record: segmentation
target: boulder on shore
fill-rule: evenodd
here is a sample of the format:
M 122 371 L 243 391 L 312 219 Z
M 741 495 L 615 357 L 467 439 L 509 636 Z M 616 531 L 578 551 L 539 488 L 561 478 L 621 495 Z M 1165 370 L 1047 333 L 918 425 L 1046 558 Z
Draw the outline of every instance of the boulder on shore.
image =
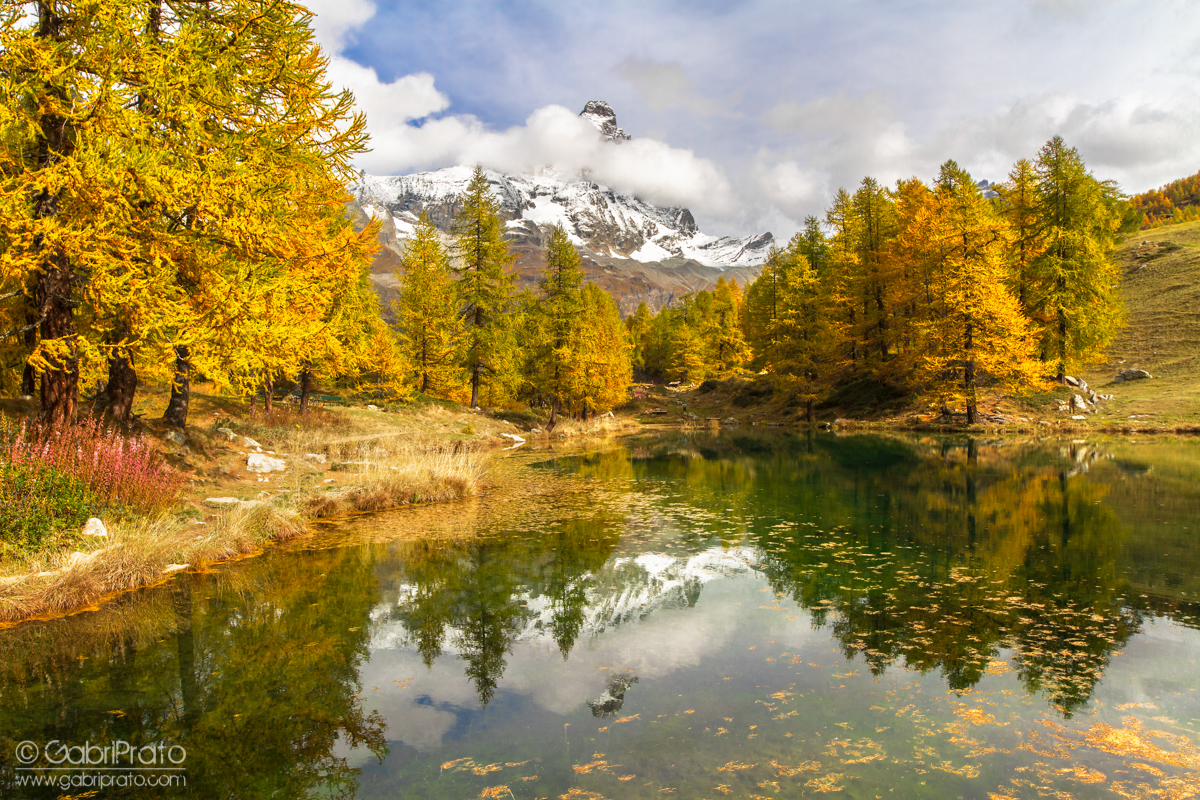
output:
M 1114 382 L 1124 382 L 1145 379 L 1151 379 L 1153 376 L 1145 370 L 1141 369 L 1125 369 L 1118 372 L 1117 376 L 1115 377 Z
M 260 453 L 252 453 L 247 456 L 247 468 L 249 472 L 264 473 L 268 473 L 274 471 L 284 471 L 288 468 L 286 462 L 282 459 L 276 458 Z

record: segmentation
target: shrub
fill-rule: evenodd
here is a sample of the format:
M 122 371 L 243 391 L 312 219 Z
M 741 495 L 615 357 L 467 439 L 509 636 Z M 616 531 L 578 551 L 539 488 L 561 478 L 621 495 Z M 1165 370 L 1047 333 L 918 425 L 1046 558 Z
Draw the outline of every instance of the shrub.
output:
M 26 550 L 38 547 L 47 535 L 60 530 L 78 528 L 97 510 L 96 498 L 85 483 L 54 468 L 34 468 L 27 465 L 0 464 L 0 526 L 1 552 L 7 549 Z
M 117 430 L 104 428 L 97 420 L 55 427 L 18 426 L 0 419 L 0 499 L 4 504 L 0 516 L 0 535 L 6 547 L 33 548 L 54 532 L 78 527 L 89 516 L 111 515 L 126 516 L 136 512 L 153 514 L 167 510 L 175 502 L 184 477 L 164 463 L 143 436 L 126 437 Z

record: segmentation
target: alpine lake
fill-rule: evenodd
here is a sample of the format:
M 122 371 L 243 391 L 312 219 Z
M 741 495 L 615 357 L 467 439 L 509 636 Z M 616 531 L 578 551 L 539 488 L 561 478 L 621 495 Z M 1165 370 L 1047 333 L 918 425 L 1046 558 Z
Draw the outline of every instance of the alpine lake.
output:
M 492 460 L 484 493 L 472 500 L 352 517 L 258 556 L 117 598 L 87 613 L 0 630 L 0 788 L 4 797 L 357 798 L 567 800 L 686 798 L 753 800 L 834 795 L 850 798 L 1189 798 L 1200 789 L 1200 441 L 1123 438 L 1021 440 L 816 434 L 745 428 L 715 431 L 674 431 L 504 454 Z M 185 749 L 186 788 L 17 789 L 19 742 L 166 744 Z

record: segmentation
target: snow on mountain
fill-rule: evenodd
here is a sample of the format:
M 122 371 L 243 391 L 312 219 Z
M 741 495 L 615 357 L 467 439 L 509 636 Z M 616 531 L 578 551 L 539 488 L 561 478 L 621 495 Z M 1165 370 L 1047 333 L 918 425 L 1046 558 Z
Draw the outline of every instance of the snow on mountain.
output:
M 541 245 L 548 227 L 560 223 L 585 255 L 659 264 L 677 258 L 716 268 L 757 267 L 764 262 L 773 239 L 770 233 L 741 237 L 716 237 L 700 232 L 688 208 L 658 206 L 579 176 L 568 176 L 548 171 L 533 175 L 508 175 L 487 171 L 492 190 L 501 204 L 511 239 L 518 244 Z M 457 209 L 457 198 L 466 190 L 473 168 L 458 166 L 434 171 L 394 177 L 363 175 L 350 189 L 360 210 L 383 219 L 387 235 L 401 240 L 411 235 L 421 212 L 428 212 L 440 229 L 447 229 Z M 580 116 L 592 122 L 602 137 L 617 146 L 631 137 L 616 125 L 615 111 L 604 101 L 589 101 Z
M 573 243 L 595 256 L 631 259 L 645 263 L 680 258 L 717 268 L 761 266 L 774 239 L 770 233 L 744 237 L 716 237 L 700 232 L 688 208 L 660 207 L 587 180 L 567 179 L 549 172 L 531 176 L 513 176 L 486 171 L 493 192 L 500 203 L 511 238 L 540 241 L 549 227 L 561 223 Z M 421 211 L 427 211 L 439 227 L 447 228 L 457 208 L 457 199 L 470 183 L 471 167 L 461 166 L 404 176 L 382 177 L 363 174 L 350 190 L 361 209 L 391 222 L 399 239 L 411 237 Z
M 616 113 L 606 101 L 589 101 L 579 116 L 589 120 L 601 133 L 603 138 L 610 141 L 618 142 L 630 140 L 631 136 L 627 134 L 616 125 Z

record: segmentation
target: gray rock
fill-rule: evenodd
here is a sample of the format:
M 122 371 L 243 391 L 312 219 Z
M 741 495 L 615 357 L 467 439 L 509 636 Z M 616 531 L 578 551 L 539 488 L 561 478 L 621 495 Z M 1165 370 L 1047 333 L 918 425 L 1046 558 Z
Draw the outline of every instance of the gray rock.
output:
M 275 471 L 285 471 L 287 467 L 286 461 L 260 453 L 252 453 L 247 456 L 247 469 L 252 472 L 259 473 L 267 473 Z
M 740 420 L 735 417 L 730 417 L 722 420 L 722 425 L 731 426 L 736 426 L 740 425 Z
M 307 460 L 322 464 L 326 463 L 326 456 L 323 454 L 309 453 L 304 454 L 304 456 Z
M 534 427 L 529 430 L 529 433 L 534 434 L 541 434 L 543 433 L 542 429 L 535 427 Z
M 165 439 L 171 442 L 179 445 L 183 445 L 187 443 L 187 436 L 181 431 L 173 429 L 165 433 Z
M 1116 382 L 1124 382 L 1145 379 L 1150 379 L 1154 376 L 1142 369 L 1126 369 L 1120 371 L 1114 380 Z
M 367 407 L 367 410 L 372 411 L 378 411 L 382 410 L 378 406 L 369 404 Z
M 261 445 L 256 441 L 248 437 L 242 437 L 244 446 L 250 448 L 261 448 Z
M 234 441 L 236 437 L 234 431 L 229 428 L 225 427 L 221 427 L 216 429 L 217 433 L 222 435 L 230 442 Z
M 1064 376 L 1064 382 L 1069 385 L 1081 388 L 1085 385 L 1081 380 L 1071 376 Z
M 80 535 L 92 537 L 106 537 L 109 535 L 103 523 L 100 519 L 94 517 L 87 520 Z
M 1082 409 L 1086 408 L 1086 401 L 1078 393 L 1071 398 L 1071 406 L 1072 410 L 1077 409 Z
M 241 502 L 238 498 L 224 496 L 226 497 L 213 497 L 207 498 L 203 501 L 206 505 L 217 506 L 235 505 Z

